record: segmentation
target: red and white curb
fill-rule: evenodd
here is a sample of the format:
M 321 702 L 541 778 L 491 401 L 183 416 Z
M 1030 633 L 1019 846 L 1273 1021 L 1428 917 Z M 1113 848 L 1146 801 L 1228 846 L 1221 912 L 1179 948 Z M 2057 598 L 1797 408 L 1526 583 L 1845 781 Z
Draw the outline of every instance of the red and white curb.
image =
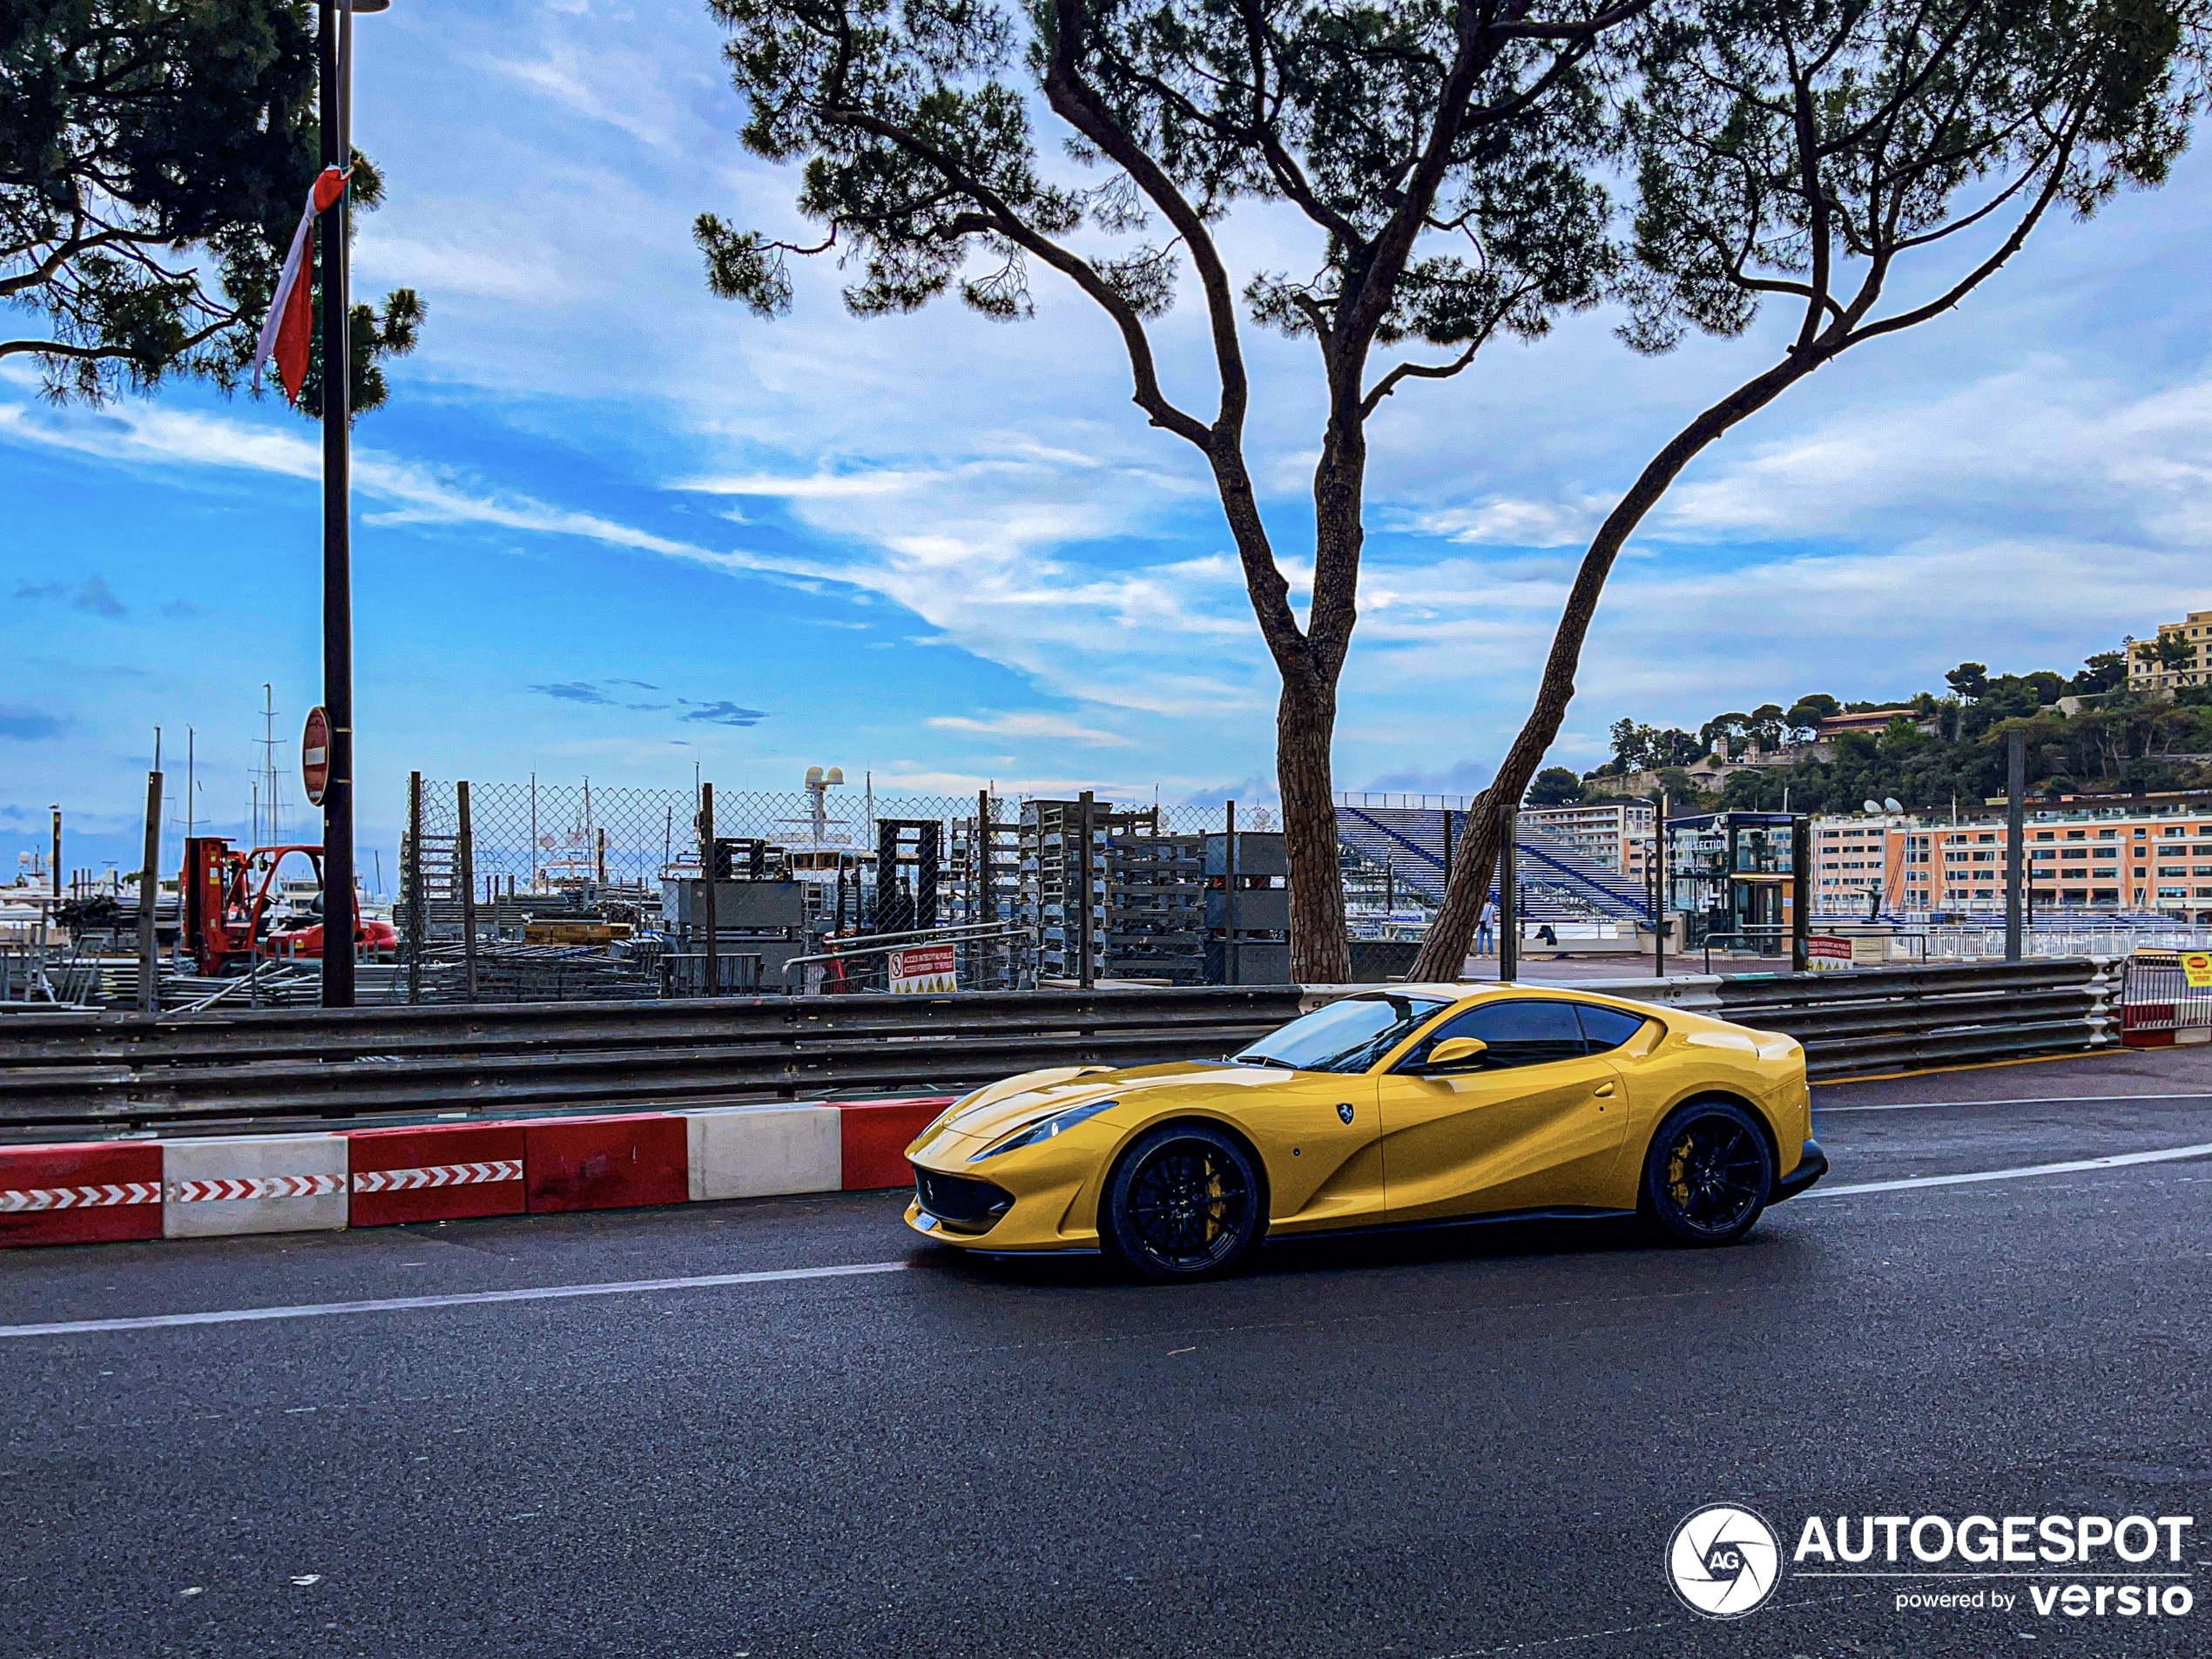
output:
M 902 1150 L 950 1099 L 946 1096 L 868 1102 L 759 1104 L 517 1121 L 476 1121 L 330 1133 L 215 1136 L 0 1148 L 0 1246 L 320 1231 L 500 1215 L 609 1209 L 904 1186 L 913 1178 Z

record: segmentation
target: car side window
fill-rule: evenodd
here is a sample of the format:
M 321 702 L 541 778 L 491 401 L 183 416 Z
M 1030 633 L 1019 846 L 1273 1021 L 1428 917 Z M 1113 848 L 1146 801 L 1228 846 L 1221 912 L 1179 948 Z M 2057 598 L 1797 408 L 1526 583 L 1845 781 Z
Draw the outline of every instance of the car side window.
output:
M 1647 1022 L 1642 1017 L 1613 1009 L 1577 1003 L 1576 1008 L 1590 1054 L 1603 1053 L 1618 1048 L 1631 1039 Z
M 1487 1004 L 1467 1011 L 1428 1034 L 1401 1062 L 1400 1070 L 1420 1064 L 1436 1044 L 1448 1038 L 1475 1038 L 1487 1044 L 1481 1069 L 1513 1069 L 1580 1057 L 1586 1052 L 1583 1032 L 1572 1003 L 1531 1000 L 1514 1000 Z

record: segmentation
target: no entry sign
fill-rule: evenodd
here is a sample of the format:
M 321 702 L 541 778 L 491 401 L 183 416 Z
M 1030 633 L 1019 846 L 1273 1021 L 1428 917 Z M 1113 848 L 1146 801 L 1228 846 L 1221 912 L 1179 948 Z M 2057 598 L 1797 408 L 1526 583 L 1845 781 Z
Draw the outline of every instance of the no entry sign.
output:
M 330 772 L 330 732 L 325 708 L 318 705 L 308 712 L 303 732 L 300 752 L 304 791 L 308 803 L 319 806 L 323 804 Z

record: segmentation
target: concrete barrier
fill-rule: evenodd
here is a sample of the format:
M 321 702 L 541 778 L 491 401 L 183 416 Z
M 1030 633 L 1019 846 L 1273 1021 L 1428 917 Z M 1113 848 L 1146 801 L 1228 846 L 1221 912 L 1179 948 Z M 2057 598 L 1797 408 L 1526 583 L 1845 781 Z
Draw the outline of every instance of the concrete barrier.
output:
M 840 1104 L 841 1185 L 846 1190 L 873 1190 L 909 1185 L 914 1177 L 904 1157 L 904 1148 L 955 1098 L 950 1095 Z
M 644 1114 L 549 1120 L 525 1123 L 524 1177 L 529 1213 L 563 1212 L 680 1204 L 689 1199 L 687 1133 L 685 1119 L 677 1114 Z
M 336 1133 L 195 1138 L 161 1142 L 164 1182 L 162 1236 L 173 1238 L 345 1229 L 348 1220 L 348 1157 L 347 1138 Z
M 347 1132 L 350 1179 L 348 1224 L 356 1227 L 522 1213 L 525 1211 L 525 1130 L 516 1124 L 456 1124 Z
M 0 1148 L 0 1246 L 111 1242 L 157 1238 L 162 1235 L 162 1148 L 156 1143 L 109 1142 Z
M 839 1190 L 843 1184 L 841 1146 L 842 1114 L 837 1107 L 817 1103 L 789 1106 L 759 1105 L 708 1109 L 685 1113 L 689 1199 L 701 1201 Z

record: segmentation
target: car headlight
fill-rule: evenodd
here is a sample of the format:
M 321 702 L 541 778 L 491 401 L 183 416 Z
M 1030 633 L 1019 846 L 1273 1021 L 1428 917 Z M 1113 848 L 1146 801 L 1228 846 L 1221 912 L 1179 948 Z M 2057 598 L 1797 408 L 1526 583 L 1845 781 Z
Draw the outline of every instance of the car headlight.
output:
M 1111 1098 L 1072 1107 L 1029 1122 L 970 1157 L 972 1163 L 1047 1141 L 1118 1103 Z

